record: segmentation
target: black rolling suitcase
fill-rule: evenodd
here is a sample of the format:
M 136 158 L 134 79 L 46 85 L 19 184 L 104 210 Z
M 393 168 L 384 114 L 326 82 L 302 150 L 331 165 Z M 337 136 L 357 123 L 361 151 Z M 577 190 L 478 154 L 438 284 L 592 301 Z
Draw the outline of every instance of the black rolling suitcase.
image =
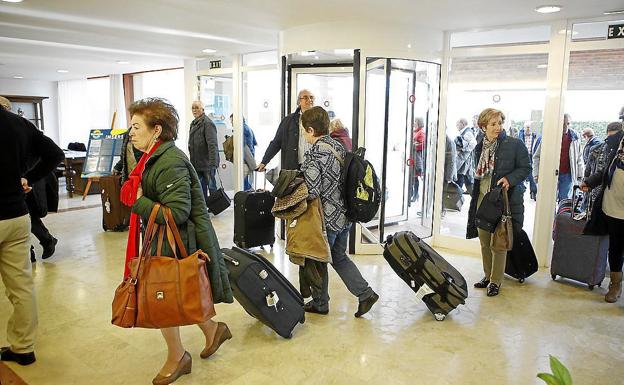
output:
M 513 249 L 507 252 L 507 258 L 505 270 L 506 274 L 516 279 L 522 284 L 526 278 L 538 271 L 538 265 L 537 258 L 527 233 L 521 229 L 520 230 L 514 229 Z
M 466 281 L 460 273 L 432 248 L 413 233 L 408 231 L 401 231 L 387 237 L 383 255 L 395 272 L 409 285 L 419 298 L 421 298 L 438 321 L 443 321 L 447 314 L 458 306 L 464 304 L 468 294 Z
M 103 216 L 102 225 L 104 230 L 119 231 L 123 231 L 128 227 L 131 209 L 130 207 L 126 206 L 120 201 L 121 181 L 121 176 L 117 175 L 113 175 L 109 176 L 104 176 L 99 178 L 99 182 L 101 189 L 101 197 L 103 212 Z
M 275 199 L 269 191 L 262 190 L 238 191 L 234 197 L 234 242 L 238 247 L 245 248 L 249 248 L 267 245 L 273 246 L 275 239 L 275 218 L 271 212 Z
M 305 318 L 303 297 L 291 283 L 268 261 L 263 257 L 237 247 L 230 249 L 222 249 L 229 272 L 234 297 L 249 314 L 274 330 L 277 334 L 285 338 L 291 338 L 293 330 L 298 323 L 305 323 Z

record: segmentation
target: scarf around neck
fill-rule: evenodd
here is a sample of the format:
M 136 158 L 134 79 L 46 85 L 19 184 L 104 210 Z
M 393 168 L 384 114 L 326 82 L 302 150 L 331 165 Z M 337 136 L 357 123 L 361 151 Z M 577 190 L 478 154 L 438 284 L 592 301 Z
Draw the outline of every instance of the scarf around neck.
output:
M 476 169 L 475 176 L 476 179 L 482 179 L 487 176 L 492 174 L 494 170 L 495 166 L 495 156 L 498 145 L 498 138 L 493 141 L 489 141 L 486 135 L 484 135 L 481 155 Z
M 138 189 L 141 184 L 143 174 L 147 161 L 162 143 L 159 139 L 149 152 L 143 155 L 122 186 L 120 194 L 120 201 L 127 206 L 132 207 L 137 199 L 136 197 Z M 134 258 L 138 257 L 139 253 L 140 216 L 133 212 L 131 212 L 125 262 L 124 267 L 124 279 L 128 277 L 130 272 L 129 267 L 129 262 Z

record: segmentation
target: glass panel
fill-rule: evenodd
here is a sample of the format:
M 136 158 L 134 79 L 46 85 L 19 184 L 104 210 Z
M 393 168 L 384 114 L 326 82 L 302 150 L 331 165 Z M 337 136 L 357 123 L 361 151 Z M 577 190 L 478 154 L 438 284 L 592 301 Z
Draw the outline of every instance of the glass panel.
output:
M 243 77 L 244 84 L 243 91 L 244 95 L 243 104 L 244 117 L 249 128 L 253 132 L 257 145 L 253 151 L 256 162 L 260 161 L 275 133 L 280 122 L 280 75 L 278 69 L 270 70 L 244 72 Z M 269 164 L 267 168 L 269 170 L 277 166 L 279 162 L 279 156 L 276 156 Z M 263 186 L 265 173 L 254 173 L 256 177 L 262 178 L 257 181 L 258 186 Z M 247 186 L 253 185 L 253 180 L 249 177 Z
M 570 114 L 570 123 L 568 127 L 580 139 L 583 158 L 584 175 L 589 175 L 604 168 L 598 156 L 600 150 L 599 143 L 604 141 L 608 135 L 606 128 L 609 123 L 624 119 L 623 115 L 624 85 L 624 79 L 616 74 L 624 74 L 624 49 L 609 50 L 575 51 L 570 53 L 568 80 L 568 85 L 565 96 L 565 112 Z M 566 191 L 559 191 L 559 197 L 565 196 L 570 197 L 572 192 L 565 185 L 559 184 L 559 189 L 566 188 Z M 589 208 L 588 202 L 595 197 L 596 192 L 586 195 L 586 201 L 579 210 Z M 591 140 L 592 133 L 595 137 Z
M 346 72 L 325 72 L 332 70 L 325 68 L 318 68 L 319 73 L 298 73 L 296 76 L 296 85 L 297 91 L 304 89 L 310 90 L 316 96 L 315 104 L 326 109 L 331 119 L 339 118 L 343 123 L 352 137 L 352 134 L 349 126 L 352 121 L 353 107 L 353 78 L 352 71 Z M 294 102 L 292 108 L 296 108 Z
M 224 189 L 232 196 L 236 186 L 232 163 L 228 162 L 225 157 L 223 150 L 223 143 L 226 135 L 232 135 L 233 130 L 231 125 L 230 116 L 232 112 L 232 104 L 233 87 L 231 75 L 218 76 L 200 76 L 200 99 L 204 106 L 204 113 L 216 124 L 220 156 L 220 160 L 219 175 L 222 181 Z
M 455 32 L 451 34 L 450 45 L 452 48 L 461 47 L 508 44 L 549 42 L 550 38 L 550 25 L 535 26 L 516 28 L 510 28 L 473 32 Z
M 383 155 L 383 143 L 379 138 L 383 134 L 385 113 L 386 77 L 385 59 L 379 59 L 369 64 L 366 81 L 366 106 L 365 141 L 367 149 L 367 158 L 373 165 L 381 179 L 383 162 L 386 162 L 386 178 L 382 181 L 386 188 L 384 224 L 382 230 L 377 219 L 366 225 L 370 233 L 363 232 L 362 242 L 366 243 L 383 238 L 385 234 L 401 230 L 411 230 L 421 237 L 427 237 L 432 235 L 433 190 L 435 175 L 435 157 L 439 84 L 439 65 L 417 61 L 393 59 L 389 61 L 391 67 L 388 94 L 388 150 Z
M 542 120 L 546 89 L 546 71 L 548 58 L 546 54 L 530 54 L 487 57 L 456 58 L 452 60 L 448 86 L 448 102 L 446 122 L 447 131 L 445 171 L 445 183 L 452 180 L 467 191 L 471 191 L 475 167 L 479 159 L 474 159 L 474 137 L 478 137 L 480 132 L 476 124 L 476 117 L 484 109 L 489 107 L 501 110 L 506 115 L 505 127 L 507 134 L 518 137 L 526 124 L 535 135 L 528 135 L 526 143 L 532 156 L 538 140 L 541 136 Z M 471 197 L 464 194 L 464 201 L 459 211 L 452 205 L 452 198 L 442 209 L 441 234 L 464 238 L 466 233 L 467 216 Z M 525 206 L 524 229 L 532 237 L 535 210 L 535 202 L 529 192 L 524 195 Z M 536 191 L 536 186 L 530 179 L 525 182 L 527 191 Z
M 603 40 L 607 38 L 608 31 L 609 25 L 620 24 L 624 24 L 624 19 L 619 20 L 605 21 L 598 22 L 584 23 L 575 23 L 572 28 L 572 41 L 587 40 Z
M 381 176 L 384 155 L 383 148 L 384 123 L 385 119 L 386 72 L 385 59 L 376 59 L 367 64 L 365 92 L 366 92 L 365 103 L 364 146 L 366 149 L 366 158 L 373 166 L 380 180 Z M 378 243 L 379 231 L 379 222 L 378 213 L 373 220 L 363 226 L 361 243 Z
M 242 65 L 245 67 L 249 67 L 267 65 L 278 65 L 278 55 L 277 51 L 266 51 L 264 52 L 260 52 L 245 54 L 242 57 Z

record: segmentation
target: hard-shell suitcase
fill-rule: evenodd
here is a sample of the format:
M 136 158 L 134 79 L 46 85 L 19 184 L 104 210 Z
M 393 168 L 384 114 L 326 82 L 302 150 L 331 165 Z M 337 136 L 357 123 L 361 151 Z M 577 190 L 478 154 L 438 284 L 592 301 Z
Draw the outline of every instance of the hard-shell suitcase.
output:
M 505 270 L 505 273 L 516 279 L 522 284 L 526 278 L 538 271 L 538 265 L 537 258 L 527 233 L 522 229 L 514 229 L 513 249 L 507 252 L 507 258 Z
M 417 297 L 421 298 L 438 321 L 444 320 L 447 314 L 458 306 L 464 304 L 468 294 L 466 281 L 460 273 L 432 248 L 413 233 L 408 231 L 401 231 L 387 237 L 383 254 L 393 270 L 416 292 Z
M 99 181 L 101 189 L 101 197 L 103 212 L 103 216 L 102 225 L 104 230 L 121 231 L 125 230 L 128 226 L 130 216 L 131 208 L 123 204 L 120 200 L 121 180 L 121 176 L 117 175 L 99 177 Z
M 249 314 L 271 328 L 279 335 L 285 338 L 291 338 L 293 330 L 297 324 L 305 322 L 305 317 L 303 297 L 297 290 L 268 260 L 261 256 L 237 247 L 230 249 L 222 249 L 229 273 L 234 296 L 245 310 Z
M 575 280 L 587 284 L 589 289 L 593 290 L 596 285 L 600 286 L 605 276 L 607 261 L 609 240 L 607 236 L 584 235 L 583 231 L 588 217 L 575 214 L 573 209 L 566 213 L 558 214 L 555 219 L 555 227 L 553 232 L 554 242 L 551 266 L 551 276 L 554 281 L 558 276 Z M 590 201 L 588 207 L 592 206 Z M 575 186 L 575 190 L 579 187 Z
M 459 185 L 452 181 L 450 181 L 445 184 L 443 191 L 443 207 L 448 210 L 461 211 L 462 207 L 464 203 L 463 191 Z
M 236 193 L 234 197 L 234 242 L 238 247 L 247 248 L 268 245 L 272 247 L 275 241 L 275 218 L 271 211 L 275 199 L 270 192 L 262 190 L 242 191 Z

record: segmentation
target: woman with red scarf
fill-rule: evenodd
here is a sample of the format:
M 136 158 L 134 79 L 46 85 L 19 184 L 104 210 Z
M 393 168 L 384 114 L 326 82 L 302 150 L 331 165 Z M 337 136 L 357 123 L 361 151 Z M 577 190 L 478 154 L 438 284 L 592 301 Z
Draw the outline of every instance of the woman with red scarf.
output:
M 141 223 L 146 224 L 153 207 L 157 203 L 170 208 L 184 244 L 189 254 L 201 249 L 211 257 L 207 266 L 210 279 L 214 303 L 226 302 L 230 304 L 233 300 L 225 264 L 222 257 L 216 235 L 209 219 L 203 194 L 197 174 L 184 153 L 176 147 L 173 141 L 177 138 L 178 115 L 174 107 L 164 99 L 156 98 L 147 98 L 135 102 L 128 108 L 131 116 L 130 143 L 144 154 L 122 187 L 121 201 L 132 208 L 126 259 L 126 277 L 128 273 L 128 261 L 139 256 L 139 236 Z M 192 358 L 182 345 L 178 327 L 160 329 L 168 347 L 167 360 L 153 381 L 155 385 L 170 384 L 181 376 L 191 372 Z M 232 337 L 226 324 L 210 320 L 198 325 L 205 337 L 206 344 L 199 357 L 207 358 L 216 352 L 221 344 Z M 162 250 L 162 255 L 175 256 L 165 241 Z M 156 220 L 158 224 L 165 224 L 161 210 Z

